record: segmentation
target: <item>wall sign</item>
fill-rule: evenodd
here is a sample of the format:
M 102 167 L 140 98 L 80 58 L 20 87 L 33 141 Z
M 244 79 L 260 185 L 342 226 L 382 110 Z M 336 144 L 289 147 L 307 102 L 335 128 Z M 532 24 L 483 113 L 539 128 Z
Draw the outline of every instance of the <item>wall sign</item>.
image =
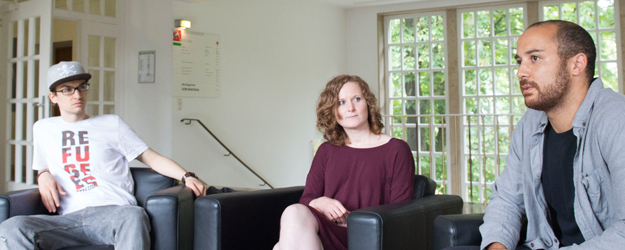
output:
M 138 70 L 138 83 L 155 83 L 155 51 L 139 51 Z
M 191 31 L 175 29 L 173 37 L 173 96 L 186 97 L 220 97 L 220 73 L 219 50 L 219 39 L 218 35 Z

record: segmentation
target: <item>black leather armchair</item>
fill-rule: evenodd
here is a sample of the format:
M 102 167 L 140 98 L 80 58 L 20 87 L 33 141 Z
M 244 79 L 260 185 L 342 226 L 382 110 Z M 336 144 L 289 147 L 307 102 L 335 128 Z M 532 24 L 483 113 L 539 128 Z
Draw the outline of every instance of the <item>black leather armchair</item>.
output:
M 220 194 L 202 197 L 197 199 L 195 205 L 195 249 L 225 250 L 250 249 L 271 249 L 278 242 L 281 214 L 286 207 L 299 201 L 304 189 L 303 187 L 280 188 L 280 189 Z M 348 239 L 349 249 L 365 250 L 370 249 L 432 249 L 432 224 L 437 215 L 461 213 L 463 203 L 460 197 L 452 195 L 434 195 L 436 183 L 428 178 L 416 175 L 415 180 L 415 190 L 413 200 L 378 206 L 352 211 L 348 217 Z
M 195 197 L 192 190 L 181 185 L 175 186 L 175 180 L 164 176 L 148 168 L 131 168 L 132 173 L 135 184 L 135 196 L 139 206 L 144 207 L 150 219 L 151 227 L 151 249 L 193 249 L 193 241 L 194 203 Z M 49 214 L 41 201 L 38 189 L 28 189 L 15 191 L 0 195 L 0 222 L 17 215 Z M 113 246 L 82 246 L 67 248 L 72 250 L 87 249 L 114 249 Z
M 479 227 L 483 222 L 483 213 L 479 214 L 469 214 L 447 215 L 438 216 L 434 221 L 434 225 L 433 230 L 434 234 L 433 245 L 433 250 L 441 250 L 448 247 L 461 246 L 480 246 L 482 239 L 481 235 L 479 231 Z M 524 242 L 526 237 L 527 222 L 524 218 L 520 238 L 520 242 Z
M 214 250 L 221 249 L 225 250 L 272 249 L 279 239 L 280 218 L 282 213 L 287 206 L 298 202 L 305 187 L 291 187 L 268 190 L 218 194 L 197 198 L 195 205 L 195 230 L 194 249 L 203 250 Z
M 482 238 L 479 231 L 479 227 L 483 222 L 483 214 L 456 214 L 454 215 L 446 215 L 438 216 L 434 221 L 433 230 L 434 234 L 433 243 L 433 250 L 441 250 L 448 247 L 459 246 L 479 246 Z

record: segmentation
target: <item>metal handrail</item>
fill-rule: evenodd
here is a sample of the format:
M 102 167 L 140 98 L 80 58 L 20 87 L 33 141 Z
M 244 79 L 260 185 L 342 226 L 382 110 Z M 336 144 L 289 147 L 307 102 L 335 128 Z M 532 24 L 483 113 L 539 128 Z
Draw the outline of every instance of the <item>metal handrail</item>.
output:
M 188 118 L 184 118 L 180 120 L 182 122 L 186 122 L 185 125 L 190 125 L 192 121 L 196 121 L 224 148 L 229 152 L 229 154 L 223 156 L 227 156 L 231 155 L 235 158 L 246 168 L 251 172 L 257 177 L 265 183 L 260 186 L 268 185 L 271 189 L 275 188 L 270 184 L 252 169 L 246 164 L 238 157 L 220 140 L 213 134 L 211 130 L 206 127 L 202 122 L 202 121 L 198 119 Z

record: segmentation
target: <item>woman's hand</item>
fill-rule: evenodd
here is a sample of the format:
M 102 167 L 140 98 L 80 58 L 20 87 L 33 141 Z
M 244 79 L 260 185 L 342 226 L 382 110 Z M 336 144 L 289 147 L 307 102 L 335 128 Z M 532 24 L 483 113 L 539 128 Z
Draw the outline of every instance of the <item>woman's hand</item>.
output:
M 337 200 L 323 196 L 318 198 L 311 201 L 309 205 L 317 210 L 323 214 L 329 219 L 341 226 L 346 226 L 347 216 L 351 211 L 346 210 L 342 203 Z
M 343 227 L 347 227 L 347 216 L 349 215 L 350 211 L 348 211 L 340 218 L 338 219 L 340 220 L 336 220 L 332 221 L 334 222 L 339 226 Z
M 38 176 L 38 180 L 39 190 L 41 197 L 43 203 L 50 214 L 56 212 L 56 208 L 60 206 L 59 195 L 67 195 L 49 172 L 45 172 Z

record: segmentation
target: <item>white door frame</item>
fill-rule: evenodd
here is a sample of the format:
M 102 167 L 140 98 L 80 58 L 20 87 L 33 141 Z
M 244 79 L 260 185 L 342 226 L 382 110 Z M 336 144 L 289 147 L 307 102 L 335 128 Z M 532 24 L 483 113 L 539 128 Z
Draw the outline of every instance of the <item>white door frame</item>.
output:
M 46 0 L 32 0 L 14 4 L 16 8 L 8 13 L 6 22 L 2 24 L 7 26 L 3 31 L 7 40 L 5 59 L 0 65 L 4 65 L 6 74 L 5 83 L 6 96 L 8 101 L 5 103 L 6 115 L 5 171 L 5 183 L 4 188 L 9 191 L 35 187 L 35 176 L 32 170 L 32 157 L 33 153 L 32 138 L 32 126 L 37 119 L 48 117 L 47 82 L 47 70 L 50 65 L 51 51 L 52 1 Z M 17 22 L 17 56 L 13 59 L 13 42 L 14 22 Z M 36 40 L 36 31 L 35 27 L 37 18 L 39 18 L 40 31 L 39 38 L 39 54 L 35 54 Z M 13 64 L 16 69 L 16 97 L 12 98 Z M 36 62 L 40 63 L 38 67 L 39 84 L 37 95 L 34 90 Z M 16 168 L 12 176 L 11 162 L 14 158 Z M 15 105 L 15 122 L 12 116 L 12 105 Z M 25 23 L 28 19 L 28 34 L 25 33 Z M 26 164 L 26 172 L 21 168 L 22 164 Z M 15 132 L 12 133 L 13 124 L 15 124 Z M 28 42 L 23 42 L 28 35 Z M 26 86 L 27 93 L 22 92 Z M 23 80 L 26 73 L 26 81 Z M 38 113 L 38 117 L 33 116 Z M 22 136 L 24 132 L 26 136 Z

